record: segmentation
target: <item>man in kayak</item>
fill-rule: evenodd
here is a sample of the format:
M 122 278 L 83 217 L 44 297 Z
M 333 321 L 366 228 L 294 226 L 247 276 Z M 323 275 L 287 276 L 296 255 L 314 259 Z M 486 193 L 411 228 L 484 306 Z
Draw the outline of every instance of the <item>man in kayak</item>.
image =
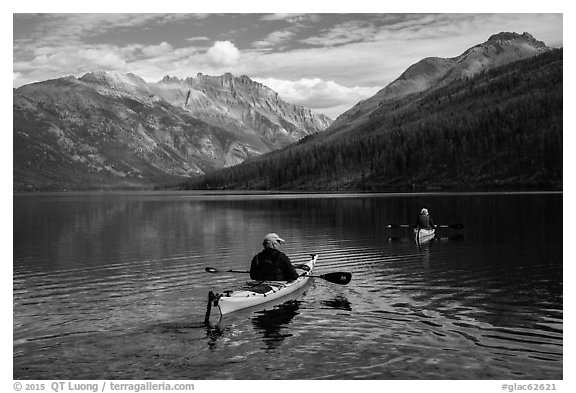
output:
M 416 224 L 415 227 L 417 229 L 433 229 L 436 227 L 435 226 L 431 218 L 427 209 L 426 208 L 422 208 Z
M 264 249 L 261 252 L 254 256 L 251 263 L 250 274 L 251 279 L 261 281 L 293 281 L 299 276 L 288 257 L 283 252 L 279 250 L 280 244 L 286 242 L 275 233 L 270 233 L 264 237 L 263 244 Z

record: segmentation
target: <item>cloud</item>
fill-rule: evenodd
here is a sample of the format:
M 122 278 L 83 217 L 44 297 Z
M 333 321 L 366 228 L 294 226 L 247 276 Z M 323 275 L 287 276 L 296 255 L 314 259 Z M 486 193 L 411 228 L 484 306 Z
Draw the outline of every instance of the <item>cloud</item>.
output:
M 315 20 L 317 19 L 316 15 L 312 14 L 294 13 L 277 13 L 273 14 L 267 14 L 262 16 L 260 20 L 267 21 L 286 21 L 290 23 L 294 23 L 309 20 Z
M 347 21 L 326 30 L 323 34 L 303 39 L 300 42 L 311 45 L 320 46 L 333 46 L 346 44 L 354 42 L 365 41 L 372 41 L 378 30 L 375 25 L 366 21 Z
M 195 37 L 190 37 L 185 39 L 185 41 L 192 42 L 198 42 L 207 41 L 211 40 L 207 37 L 203 36 L 199 36 Z
M 78 76 L 90 71 L 101 70 L 126 72 L 131 71 L 126 60 L 135 49 L 135 46 L 129 49 L 112 46 L 100 45 L 102 46 L 82 46 L 48 47 L 39 48 L 33 52 L 33 58 L 29 61 L 13 61 L 13 71 L 18 77 L 13 79 L 13 86 L 18 87 L 24 84 L 70 75 Z
M 345 86 L 378 86 L 383 87 L 401 74 L 404 69 L 419 59 L 409 62 L 403 57 L 386 56 L 389 49 L 402 55 L 401 48 L 384 48 L 380 45 L 361 43 L 355 43 L 341 46 L 331 47 L 296 49 L 283 52 L 269 52 L 247 51 L 243 52 L 243 59 L 232 72 L 241 72 L 251 76 L 262 78 L 273 78 L 283 80 L 294 80 L 319 78 L 326 81 L 330 80 Z
M 89 13 L 83 13 L 81 14 L 43 14 L 41 21 L 29 38 L 34 41 L 36 46 L 50 46 L 59 45 L 59 43 L 64 42 L 68 45 L 85 41 L 87 38 L 122 28 L 127 29 L 134 27 L 154 24 L 165 23 L 174 19 L 175 15 L 149 14 L 123 14 L 107 13 L 103 14 Z
M 143 54 L 144 54 L 149 57 L 155 57 L 164 55 L 173 51 L 173 47 L 169 44 L 165 42 L 160 43 L 162 44 L 144 47 L 142 49 Z
M 114 70 L 121 70 L 126 67 L 126 63 L 122 56 L 115 48 L 107 47 L 87 47 L 83 48 L 73 47 L 66 47 L 53 50 L 45 48 L 30 62 L 30 67 L 36 69 L 59 70 L 65 73 L 76 73 L 78 69 L 89 70 L 95 69 Z
M 207 55 L 213 64 L 217 66 L 229 66 L 233 65 L 237 62 L 240 57 L 240 52 L 231 41 L 216 41 L 212 47 L 207 51 Z
M 254 42 L 252 45 L 257 48 L 267 48 L 276 46 L 285 42 L 291 39 L 295 34 L 294 32 L 287 30 L 279 31 L 273 32 L 269 34 L 262 40 Z
M 325 81 L 319 78 L 314 78 L 310 79 L 304 78 L 296 81 L 284 80 L 272 78 L 255 78 L 261 83 L 276 91 L 285 101 L 310 108 L 317 112 L 323 113 L 334 119 L 343 109 L 347 109 L 351 107 L 359 101 L 373 96 L 381 87 L 346 87 L 332 81 Z

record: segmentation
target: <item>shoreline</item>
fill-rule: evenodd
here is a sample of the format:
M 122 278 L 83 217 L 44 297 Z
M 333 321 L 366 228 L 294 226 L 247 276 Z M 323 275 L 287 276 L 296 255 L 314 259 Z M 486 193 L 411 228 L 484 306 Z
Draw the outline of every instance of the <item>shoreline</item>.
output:
M 281 196 L 288 197 L 292 196 L 297 197 L 305 196 L 326 197 L 361 197 L 384 196 L 441 196 L 490 195 L 505 195 L 532 194 L 536 195 L 555 194 L 563 194 L 564 190 L 527 190 L 520 189 L 516 190 L 465 190 L 389 191 L 317 190 L 78 190 L 13 192 L 13 196 L 51 195 L 55 196 L 60 195 L 64 196 L 69 195 L 100 195 L 104 196 L 109 195 L 159 195 L 222 196 Z

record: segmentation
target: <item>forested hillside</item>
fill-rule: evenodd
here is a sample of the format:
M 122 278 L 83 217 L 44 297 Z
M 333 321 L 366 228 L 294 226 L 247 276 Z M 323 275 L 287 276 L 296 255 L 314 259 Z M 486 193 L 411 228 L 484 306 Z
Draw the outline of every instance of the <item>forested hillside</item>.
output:
M 370 121 L 344 135 L 314 134 L 286 148 L 247 161 L 236 166 L 191 179 L 181 188 L 235 189 L 322 190 L 373 190 L 484 189 L 502 187 L 519 188 L 562 189 L 563 50 L 559 48 L 533 58 L 516 62 L 435 88 L 384 104 L 370 115 Z

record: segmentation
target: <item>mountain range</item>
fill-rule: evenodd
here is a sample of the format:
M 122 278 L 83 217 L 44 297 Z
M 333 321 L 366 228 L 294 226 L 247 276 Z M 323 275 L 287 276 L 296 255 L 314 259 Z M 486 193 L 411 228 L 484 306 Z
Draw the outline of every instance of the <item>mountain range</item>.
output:
M 322 131 L 331 123 L 331 119 L 301 106 L 290 104 L 280 98 L 276 92 L 246 76 L 236 77 L 229 73 L 219 76 L 198 75 L 184 80 L 167 76 L 157 83 L 148 83 L 135 75 L 101 71 L 86 74 L 79 78 L 71 76 L 23 86 L 13 91 L 14 183 L 15 191 L 137 188 L 171 184 L 192 176 L 239 163 L 246 159 L 286 146 L 312 133 Z
M 253 189 L 357 189 L 368 190 L 450 188 L 473 184 L 561 186 L 562 122 L 562 50 L 553 50 L 530 34 L 500 33 L 452 58 L 426 58 L 409 67 L 394 81 L 341 115 L 334 122 L 305 108 L 285 103 L 274 91 L 246 77 L 199 75 L 183 80 L 167 76 L 157 83 L 147 83 L 136 75 L 99 72 L 87 74 L 80 78 L 68 77 L 24 86 L 14 91 L 14 190 L 28 190 L 154 187 L 178 184 L 182 188 Z
M 182 188 L 247 189 L 406 191 L 447 189 L 452 190 L 519 188 L 562 189 L 563 50 L 550 48 L 527 33 L 500 33 L 452 58 L 426 58 L 411 66 L 394 81 L 366 100 L 360 102 L 337 118 L 325 131 L 305 137 L 297 143 L 226 169 L 205 175 L 182 184 Z

